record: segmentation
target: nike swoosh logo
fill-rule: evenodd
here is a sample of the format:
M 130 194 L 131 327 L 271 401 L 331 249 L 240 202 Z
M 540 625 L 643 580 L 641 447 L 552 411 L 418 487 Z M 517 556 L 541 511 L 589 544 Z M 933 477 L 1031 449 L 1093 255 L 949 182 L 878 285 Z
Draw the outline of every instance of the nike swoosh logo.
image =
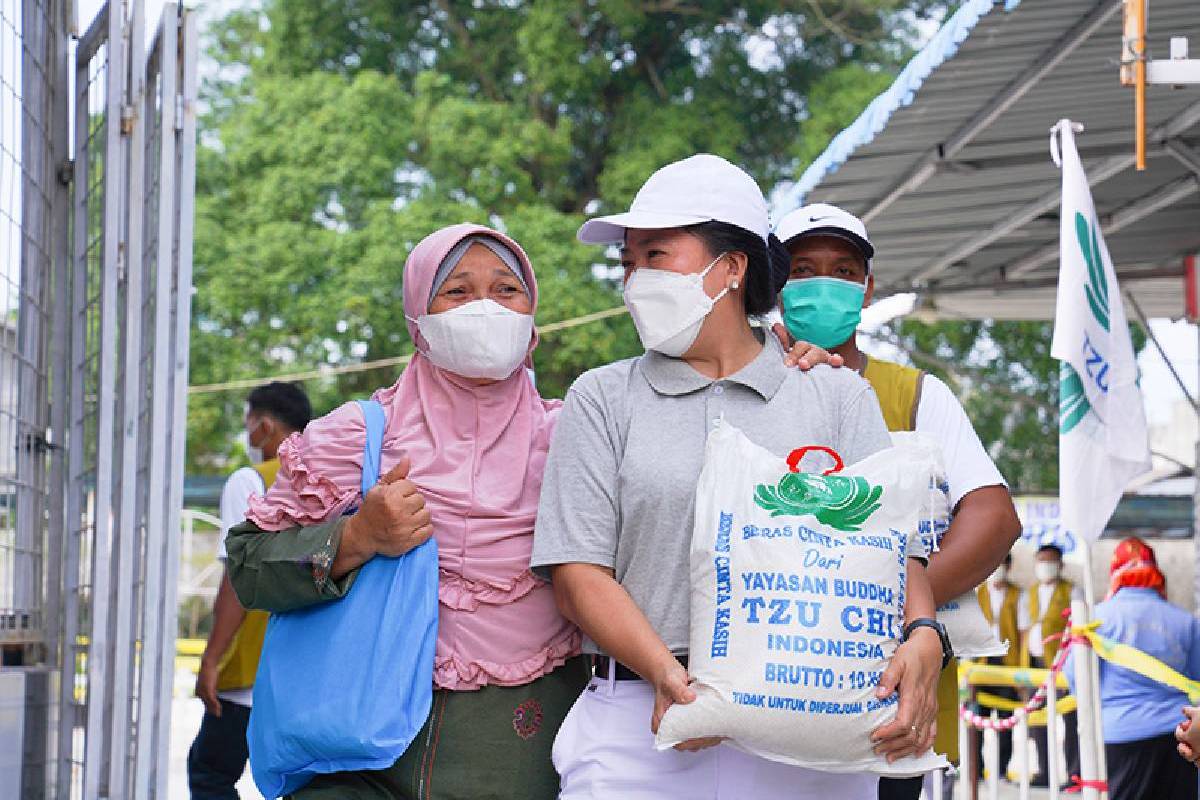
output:
M 812 216 L 808 217 L 810 222 L 815 222 L 820 221 L 826 219 L 834 218 L 835 215 L 825 215 L 817 217 Z

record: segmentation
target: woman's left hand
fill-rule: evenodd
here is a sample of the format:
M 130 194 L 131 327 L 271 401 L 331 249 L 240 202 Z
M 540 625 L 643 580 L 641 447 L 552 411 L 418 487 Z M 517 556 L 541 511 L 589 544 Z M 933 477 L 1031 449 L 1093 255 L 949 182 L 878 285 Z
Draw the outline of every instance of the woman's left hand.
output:
M 774 323 L 771 329 L 779 340 L 786 351 L 784 362 L 787 367 L 797 367 L 804 372 L 819 364 L 828 364 L 833 367 L 842 367 L 844 362 L 843 357 L 835 353 L 831 353 L 822 348 L 810 343 L 801 341 L 795 341 L 782 323 Z
M 942 662 L 942 646 L 937 634 L 929 628 L 916 628 L 909 639 L 898 647 L 879 683 L 877 697 L 882 700 L 898 690 L 899 700 L 896 718 L 872 731 L 871 738 L 876 754 L 885 756 L 890 763 L 904 757 L 923 753 L 931 748 L 936 731 L 934 723 L 937 711 L 936 690 Z

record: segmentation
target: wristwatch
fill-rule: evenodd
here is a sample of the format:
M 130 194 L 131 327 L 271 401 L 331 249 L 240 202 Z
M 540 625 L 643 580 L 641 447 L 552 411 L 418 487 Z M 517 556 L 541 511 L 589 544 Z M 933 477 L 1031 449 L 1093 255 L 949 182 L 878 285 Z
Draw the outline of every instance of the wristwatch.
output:
M 906 625 L 903 630 L 901 641 L 906 643 L 914 630 L 921 627 L 929 627 L 937 633 L 942 647 L 942 668 L 946 668 L 954 656 L 952 644 L 944 626 L 934 618 L 917 618 Z

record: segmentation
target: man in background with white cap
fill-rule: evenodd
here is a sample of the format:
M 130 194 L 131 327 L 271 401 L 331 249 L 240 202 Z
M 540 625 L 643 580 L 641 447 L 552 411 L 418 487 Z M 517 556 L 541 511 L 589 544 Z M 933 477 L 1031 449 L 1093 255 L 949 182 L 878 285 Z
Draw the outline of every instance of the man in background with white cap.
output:
M 1022 529 L 1006 485 L 984 448 L 958 400 L 942 381 L 918 369 L 869 357 L 858 348 L 856 332 L 862 309 L 871 302 L 875 287 L 870 264 L 875 252 L 862 221 L 839 207 L 815 203 L 792 212 L 781 220 L 775 232 L 791 256 L 789 279 L 781 293 L 782 321 L 790 335 L 841 355 L 847 367 L 859 371 L 873 387 L 890 431 L 918 431 L 932 437 L 942 446 L 955 516 L 938 553 L 932 554 L 927 571 L 938 606 L 980 585 L 1003 560 Z M 939 691 L 938 733 L 936 751 L 957 758 L 957 684 L 953 662 L 943 673 Z M 880 800 L 919 798 L 922 780 L 918 779 L 880 779 Z

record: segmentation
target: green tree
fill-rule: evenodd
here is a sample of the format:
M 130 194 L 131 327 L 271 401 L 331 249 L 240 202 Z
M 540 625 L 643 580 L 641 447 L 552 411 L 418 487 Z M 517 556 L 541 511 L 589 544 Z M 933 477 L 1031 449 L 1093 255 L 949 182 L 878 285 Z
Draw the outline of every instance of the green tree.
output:
M 574 243 L 574 232 L 586 215 L 623 208 L 646 176 L 664 163 L 700 151 L 718 152 L 746 168 L 767 188 L 794 176 L 887 80 L 910 51 L 915 25 L 947 5 L 931 0 L 799 0 L 734 4 L 694 0 L 442 0 L 399 4 L 390 0 L 264 0 L 261 5 L 232 12 L 209 31 L 208 48 L 218 68 L 206 84 L 198 172 L 192 384 L 206 384 L 392 358 L 410 351 L 401 302 L 402 264 L 414 243 L 441 225 L 472 220 L 505 229 L 527 248 L 542 287 L 540 325 L 619 306 L 617 286 L 605 276 L 604 253 Z M 535 360 L 540 390 L 558 396 L 583 369 L 639 352 L 635 332 L 623 316 L 548 335 Z M 211 471 L 227 464 L 245 389 L 193 394 L 189 419 L 189 470 Z M 395 379 L 396 368 L 347 373 L 306 382 L 319 412 Z
M 879 338 L 902 349 L 913 364 L 943 379 L 961 401 L 979 436 L 1014 493 L 1057 492 L 1058 486 L 1059 362 L 1049 355 L 1054 324 L 1045 322 L 950 321 L 927 323 L 906 319 L 885 327 Z M 1147 337 L 1140 326 L 1129 325 L 1135 353 L 1144 347 Z

